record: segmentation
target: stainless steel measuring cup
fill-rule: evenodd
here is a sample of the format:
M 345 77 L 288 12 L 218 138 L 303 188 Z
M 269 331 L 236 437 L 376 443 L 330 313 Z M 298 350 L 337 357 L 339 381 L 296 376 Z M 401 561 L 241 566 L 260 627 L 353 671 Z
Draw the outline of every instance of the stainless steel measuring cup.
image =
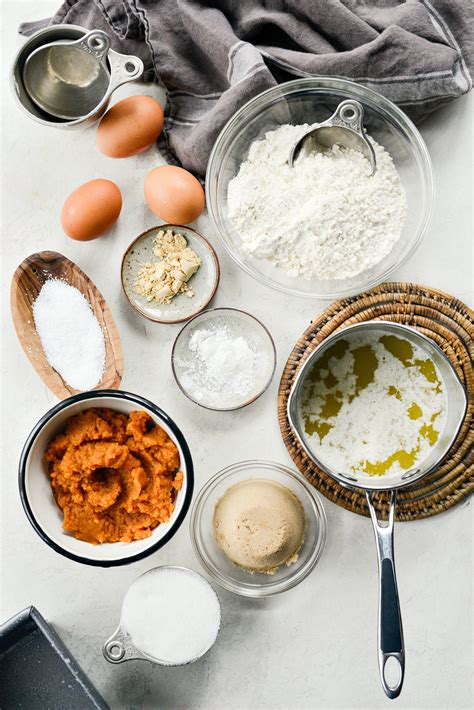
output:
M 290 153 L 288 163 L 292 168 L 299 157 L 304 157 L 315 152 L 323 152 L 336 144 L 361 152 L 370 164 L 370 176 L 376 172 L 376 159 L 374 149 L 365 134 L 363 124 L 364 109 L 361 103 L 351 98 L 340 103 L 331 117 L 316 127 L 311 128 L 294 145 Z
M 146 660 L 161 666 L 174 666 L 187 665 L 196 661 L 209 651 L 214 644 L 220 631 L 222 620 L 219 599 L 213 588 L 206 579 L 199 574 L 185 567 L 173 566 L 160 566 L 147 571 L 136 579 L 129 588 L 123 600 L 123 607 L 128 597 L 136 605 L 135 593 L 141 581 L 146 577 L 155 576 L 167 570 L 175 570 L 198 578 L 208 586 L 215 598 L 219 611 L 219 621 L 214 640 L 195 657 L 184 662 L 176 663 L 154 657 L 137 647 L 132 640 L 133 634 L 133 629 L 128 628 L 123 618 L 123 611 L 119 626 L 111 637 L 104 643 L 102 648 L 105 659 L 111 663 L 116 664 L 131 660 Z M 159 628 L 155 631 L 159 635 Z M 178 618 L 175 623 L 180 623 Z
M 288 419 L 293 430 L 302 447 L 317 466 L 343 486 L 350 489 L 359 488 L 365 491 L 376 540 L 379 572 L 378 651 L 378 660 L 381 682 L 386 695 L 392 699 L 398 697 L 403 686 L 405 663 L 405 651 L 394 559 L 394 516 L 397 490 L 409 486 L 437 468 L 448 453 L 460 429 L 466 412 L 467 400 L 465 390 L 448 358 L 434 342 L 414 328 L 389 321 L 369 321 L 345 327 L 323 340 L 310 354 L 299 371 L 291 389 L 287 406 Z M 394 335 L 405 339 L 418 346 L 433 360 L 439 371 L 445 386 L 447 401 L 447 413 L 445 427 L 426 458 L 412 469 L 388 476 L 371 476 L 338 471 L 319 458 L 318 451 L 313 439 L 306 433 L 299 406 L 302 387 L 316 361 L 336 342 L 364 332 L 371 334 L 377 333 Z M 379 521 L 373 501 L 373 494 L 378 491 L 391 491 L 391 495 L 387 521 Z M 398 667 L 399 675 L 397 682 L 391 685 L 386 676 L 386 665 L 391 658 Z
M 73 111 L 70 107 L 69 112 L 62 113 L 55 104 L 56 115 L 48 113 L 46 105 L 41 106 L 37 104 L 38 92 L 29 82 L 30 94 L 25 83 L 24 73 L 30 57 L 41 48 L 46 46 L 81 41 L 90 33 L 84 28 L 73 25 L 55 25 L 43 29 L 31 36 L 19 51 L 14 61 L 11 72 L 11 84 L 15 98 L 23 111 L 32 119 L 42 124 L 60 128 L 72 128 L 81 127 L 95 122 L 106 110 L 112 93 L 121 85 L 139 79 L 143 72 L 143 63 L 139 57 L 121 54 L 109 48 L 100 59 L 100 91 L 97 91 L 98 86 L 94 81 L 93 94 L 95 98 L 91 101 L 87 84 L 83 88 L 84 111 L 80 110 L 81 86 L 74 89 L 75 98 Z M 42 62 L 39 68 L 33 58 L 34 75 L 29 80 L 40 81 L 41 71 L 46 73 L 50 70 L 48 61 Z M 64 84 L 62 80 L 55 88 L 60 88 L 60 94 L 64 91 Z M 50 78 L 46 77 L 46 83 L 51 88 Z M 75 117 L 71 117 L 73 113 L 80 113 Z M 52 71 L 54 84 L 54 73 L 62 73 Z M 71 94 L 67 91 L 69 98 Z
M 54 42 L 39 47 L 28 56 L 23 71 L 23 81 L 28 94 L 41 109 L 52 116 L 67 120 L 72 120 L 86 115 L 100 103 L 107 92 L 110 82 L 110 76 L 107 68 L 106 59 L 110 44 L 108 36 L 100 30 L 92 30 L 82 37 L 72 42 Z

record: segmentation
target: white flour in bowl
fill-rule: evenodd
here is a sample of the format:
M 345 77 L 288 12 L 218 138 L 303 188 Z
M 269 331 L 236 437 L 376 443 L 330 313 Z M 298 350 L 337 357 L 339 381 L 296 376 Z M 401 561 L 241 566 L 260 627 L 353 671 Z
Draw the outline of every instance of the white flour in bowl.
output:
M 309 129 L 309 125 L 283 125 L 252 144 L 247 159 L 228 186 L 229 217 L 241 239 L 246 253 L 257 258 L 267 259 L 291 276 L 306 279 L 341 279 L 353 277 L 380 262 L 390 251 L 401 234 L 406 212 L 405 194 L 397 171 L 390 155 L 378 144 L 370 138 L 376 154 L 377 170 L 373 176 L 369 176 L 369 163 L 360 152 L 335 146 L 324 153 L 314 153 L 297 161 L 293 169 L 287 162 L 292 146 Z

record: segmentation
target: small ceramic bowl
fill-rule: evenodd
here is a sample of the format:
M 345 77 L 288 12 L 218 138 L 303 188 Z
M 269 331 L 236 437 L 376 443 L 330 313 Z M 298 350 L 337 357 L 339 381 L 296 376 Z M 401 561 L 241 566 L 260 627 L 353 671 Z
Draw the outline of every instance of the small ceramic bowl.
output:
M 196 231 L 188 227 L 178 225 L 164 224 L 150 229 L 139 235 L 130 245 L 123 256 L 121 268 L 121 276 L 122 286 L 126 297 L 133 308 L 144 317 L 155 322 L 172 324 L 186 321 L 204 310 L 209 304 L 214 296 L 218 286 L 220 277 L 220 269 L 217 256 L 211 244 Z M 176 233 L 180 233 L 186 238 L 189 247 L 195 251 L 202 261 L 200 268 L 190 279 L 189 284 L 192 288 L 194 296 L 189 298 L 186 294 L 179 294 L 168 304 L 161 304 L 148 300 L 135 292 L 134 287 L 138 273 L 142 265 L 147 262 L 155 262 L 159 260 L 153 253 L 153 240 L 160 230 L 171 230 Z
M 272 381 L 276 365 L 276 351 L 273 339 L 266 327 L 257 319 L 249 313 L 233 308 L 214 308 L 197 315 L 182 328 L 175 340 L 172 351 L 172 370 L 178 385 L 184 394 L 195 403 L 207 409 L 218 411 L 229 411 L 239 409 L 252 403 L 264 393 Z M 204 370 L 196 355 L 189 347 L 192 336 L 198 330 L 211 331 L 224 326 L 231 337 L 243 337 L 248 344 L 260 357 L 252 384 L 243 393 L 227 392 L 211 389 L 200 382 Z
M 24 446 L 19 462 L 19 487 L 22 504 L 29 521 L 39 536 L 55 551 L 74 561 L 95 566 L 110 567 L 128 564 L 143 559 L 165 545 L 174 535 L 184 520 L 191 501 L 194 483 L 193 466 L 189 449 L 181 432 L 173 421 L 155 404 L 137 395 L 117 390 L 102 390 L 78 394 L 60 402 L 43 416 L 32 430 Z M 180 458 L 180 469 L 184 475 L 183 485 L 175 499 L 175 508 L 169 522 L 157 525 L 150 537 L 128 543 L 120 542 L 95 545 L 77 539 L 62 528 L 63 515 L 54 498 L 44 454 L 46 447 L 53 437 L 63 430 L 67 419 L 91 407 L 112 409 L 125 414 L 135 410 L 145 410 L 159 426 L 163 428 L 177 446 Z
M 245 461 L 228 467 L 216 474 L 203 486 L 192 507 L 190 522 L 191 539 L 195 553 L 206 571 L 224 588 L 243 596 L 258 598 L 274 595 L 293 588 L 308 576 L 318 562 L 324 548 L 326 537 L 326 515 L 319 496 L 314 488 L 298 473 L 280 464 L 264 461 Z M 213 524 L 215 506 L 218 501 L 231 486 L 252 479 L 267 479 L 287 487 L 298 497 L 305 511 L 306 525 L 304 540 L 296 561 L 289 565 L 282 565 L 274 574 L 252 573 L 237 566 L 227 557 L 215 540 Z

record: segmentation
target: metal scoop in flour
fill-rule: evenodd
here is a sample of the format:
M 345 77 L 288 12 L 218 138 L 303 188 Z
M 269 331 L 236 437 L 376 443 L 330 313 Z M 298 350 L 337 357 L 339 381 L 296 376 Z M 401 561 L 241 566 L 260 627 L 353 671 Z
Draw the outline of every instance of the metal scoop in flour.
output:
M 30 54 L 25 64 L 23 75 L 23 81 L 30 98 L 43 110 L 55 117 L 67 120 L 79 118 L 88 114 L 99 104 L 108 91 L 110 76 L 105 60 L 111 44 L 107 34 L 99 30 L 92 30 L 76 41 L 70 42 L 55 42 L 41 46 Z
M 316 128 L 312 128 L 298 140 L 292 149 L 289 158 L 289 165 L 293 167 L 298 159 L 309 155 L 314 152 L 323 152 L 329 149 L 335 144 L 361 152 L 370 163 L 370 177 L 376 172 L 376 159 L 374 149 L 366 137 L 363 126 L 363 119 L 364 111 L 363 106 L 356 100 L 345 100 L 339 104 L 332 116 Z

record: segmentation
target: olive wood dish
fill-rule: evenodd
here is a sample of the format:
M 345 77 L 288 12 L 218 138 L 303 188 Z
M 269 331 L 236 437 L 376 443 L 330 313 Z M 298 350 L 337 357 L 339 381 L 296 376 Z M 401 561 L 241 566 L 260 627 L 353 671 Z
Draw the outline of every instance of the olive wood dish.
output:
M 12 278 L 11 287 L 11 309 L 14 326 L 21 345 L 27 357 L 47 387 L 60 399 L 64 399 L 79 392 L 69 386 L 49 363 L 43 350 L 40 339 L 35 328 L 32 307 L 44 283 L 51 278 L 63 280 L 80 291 L 90 304 L 103 332 L 105 343 L 105 366 L 102 378 L 94 389 L 117 389 L 120 385 L 123 372 L 123 357 L 119 334 L 107 303 L 92 281 L 78 266 L 61 254 L 51 251 L 44 251 L 29 256 L 18 266 Z
M 220 268 L 217 256 L 209 241 L 193 229 L 184 226 L 171 224 L 163 224 L 149 229 L 141 234 L 129 245 L 122 259 L 121 272 L 121 280 L 124 293 L 132 308 L 146 318 L 154 322 L 170 324 L 185 322 L 205 310 L 215 295 L 220 279 Z M 189 280 L 189 284 L 195 296 L 189 297 L 185 294 L 176 295 L 169 304 L 161 304 L 151 301 L 135 292 L 134 287 L 139 270 L 144 263 L 158 261 L 158 257 L 153 254 L 153 241 L 157 233 L 162 230 L 171 230 L 175 233 L 181 234 L 186 238 L 189 247 L 195 251 L 202 261 L 200 268 Z

